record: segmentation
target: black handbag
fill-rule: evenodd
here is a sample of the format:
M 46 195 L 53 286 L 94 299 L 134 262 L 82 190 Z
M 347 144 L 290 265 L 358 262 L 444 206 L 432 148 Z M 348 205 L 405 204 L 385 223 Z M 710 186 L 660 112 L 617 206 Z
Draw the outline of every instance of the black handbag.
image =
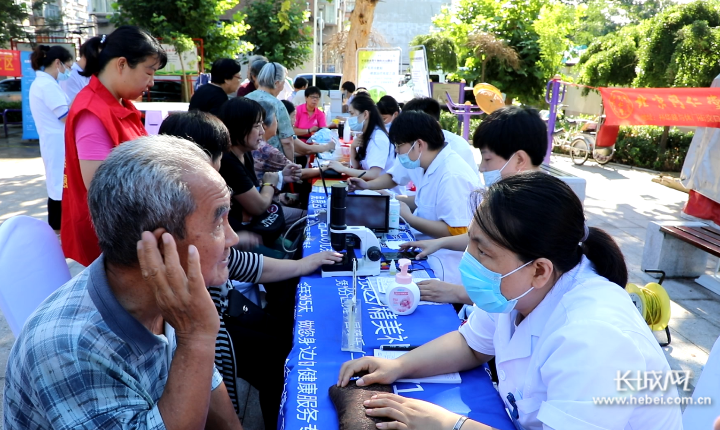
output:
M 273 202 L 263 214 L 253 217 L 252 221 L 247 226 L 248 230 L 259 235 L 263 238 L 263 242 L 265 246 L 272 247 L 273 244 L 284 231 L 286 227 L 286 224 L 283 210 L 281 205 Z
M 228 306 L 225 312 L 226 317 L 226 324 L 235 325 L 247 329 L 263 331 L 268 329 L 271 322 L 271 318 L 262 308 L 246 297 L 239 291 L 235 289 L 228 290 Z

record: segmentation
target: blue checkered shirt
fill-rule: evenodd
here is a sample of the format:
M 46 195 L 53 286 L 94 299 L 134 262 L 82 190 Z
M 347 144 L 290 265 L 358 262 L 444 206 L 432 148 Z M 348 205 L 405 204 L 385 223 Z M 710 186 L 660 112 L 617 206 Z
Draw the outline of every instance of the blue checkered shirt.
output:
M 165 429 L 157 404 L 166 384 L 175 343 L 174 330 L 166 324 L 165 335 L 154 335 L 120 305 L 110 290 L 104 268 L 104 259 L 102 255 L 85 270 L 51 295 L 29 318 L 14 345 L 9 356 L 4 391 L 4 426 L 5 430 L 22 429 Z M 210 385 L 214 390 L 223 381 L 216 368 Z

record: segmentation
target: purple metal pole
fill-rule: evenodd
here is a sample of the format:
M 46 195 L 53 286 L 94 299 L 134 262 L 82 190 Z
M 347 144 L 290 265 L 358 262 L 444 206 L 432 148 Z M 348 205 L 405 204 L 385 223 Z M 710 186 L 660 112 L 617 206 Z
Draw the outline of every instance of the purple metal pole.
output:
M 466 105 L 462 105 L 464 110 L 463 117 L 463 137 L 467 142 L 469 135 L 469 131 L 470 123 L 469 114 L 470 106 Z
M 544 160 L 544 164 L 550 164 L 550 155 L 552 151 L 553 143 L 553 133 L 556 121 L 558 100 L 559 100 L 560 79 L 560 75 L 556 75 L 552 80 L 548 82 L 546 89 L 546 102 L 550 104 L 550 109 L 547 127 L 548 147 Z

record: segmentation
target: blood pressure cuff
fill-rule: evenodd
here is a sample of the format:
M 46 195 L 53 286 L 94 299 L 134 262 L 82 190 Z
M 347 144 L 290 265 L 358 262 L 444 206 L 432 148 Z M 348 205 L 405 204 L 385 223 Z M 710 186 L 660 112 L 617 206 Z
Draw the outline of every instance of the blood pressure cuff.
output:
M 393 393 L 391 385 L 374 384 L 366 387 L 358 387 L 354 381 L 350 381 L 346 387 L 339 387 L 332 385 L 329 389 L 329 395 L 338 415 L 339 430 L 376 430 L 376 424 L 380 422 L 386 422 L 391 420 L 370 417 L 366 415 L 366 409 L 363 404 L 364 400 L 368 400 L 374 395 L 384 393 Z

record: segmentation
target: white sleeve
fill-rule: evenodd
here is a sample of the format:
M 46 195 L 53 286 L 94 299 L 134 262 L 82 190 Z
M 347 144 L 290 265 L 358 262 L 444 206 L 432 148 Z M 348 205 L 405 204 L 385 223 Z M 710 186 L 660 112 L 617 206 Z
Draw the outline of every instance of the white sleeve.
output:
M 443 191 L 437 195 L 436 209 L 437 219 L 443 221 L 450 227 L 468 227 L 472 219 L 472 212 L 470 202 L 470 196 L 476 187 L 471 181 L 462 176 L 448 172 L 441 180 L 438 189 Z
M 61 119 L 67 115 L 69 111 L 67 96 L 60 86 L 59 84 L 55 85 L 46 85 L 42 99 L 48 108 L 52 111 L 56 118 Z
M 466 323 L 459 328 L 460 335 L 463 335 L 469 347 L 480 353 L 493 356 L 495 355 L 494 344 L 494 335 L 496 328 L 496 316 L 488 313 L 474 306 L 474 309 Z
M 373 134 L 367 147 L 366 156 L 364 160 L 367 166 L 367 170 L 373 167 L 378 167 L 385 170 L 390 152 L 390 143 L 387 137 L 382 131 L 376 130 Z
M 635 408 L 629 405 L 608 405 L 598 406 L 593 401 L 593 397 L 626 397 L 632 394 L 638 395 L 653 394 L 648 391 L 635 392 L 631 391 L 619 391 L 617 386 L 618 372 L 631 371 L 634 375 L 637 371 L 656 370 L 663 369 L 648 369 L 642 353 L 631 337 L 632 333 L 623 332 L 621 329 L 597 320 L 578 321 L 567 325 L 552 333 L 534 353 L 539 355 L 540 378 L 547 387 L 547 400 L 542 402 L 537 417 L 545 427 L 559 430 L 564 429 L 620 429 L 625 428 Z

